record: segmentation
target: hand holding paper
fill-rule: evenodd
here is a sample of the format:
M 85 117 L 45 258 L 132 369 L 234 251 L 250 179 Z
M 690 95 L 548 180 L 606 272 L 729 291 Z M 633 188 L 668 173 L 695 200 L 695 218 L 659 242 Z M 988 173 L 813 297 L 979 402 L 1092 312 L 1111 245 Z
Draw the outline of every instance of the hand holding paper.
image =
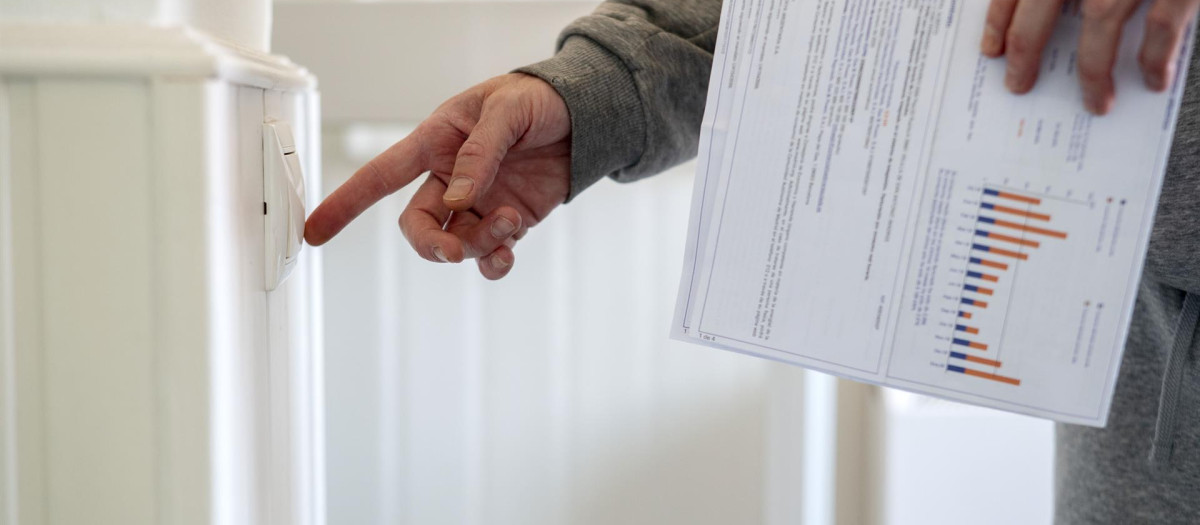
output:
M 1004 49 L 1008 63 L 980 54 L 988 6 L 980 2 L 944 0 L 858 2 L 833 0 L 798 0 L 779 8 L 746 0 L 726 0 L 702 135 L 689 241 L 676 314 L 675 337 L 809 367 L 851 378 L 1068 422 L 1102 426 L 1107 417 L 1174 128 L 1190 45 L 1173 52 L 1175 79 L 1163 94 L 1146 88 L 1138 58 L 1147 25 L 1145 8 L 1132 17 L 1096 18 L 1093 8 L 1057 15 L 1063 2 L 1016 1 Z M 1096 49 L 1088 33 L 1102 19 L 1125 38 L 1109 52 Z M 1027 47 L 1010 37 L 1036 21 L 1036 45 Z M 1109 91 L 1097 87 L 1095 71 L 1112 72 Z M 1083 110 L 1085 103 L 1110 113 L 1101 119 Z M 1119 91 L 1119 105 L 1094 105 Z M 1017 98 L 1004 87 L 1008 84 L 1029 93 Z
M 1051 39 L 1064 7 L 1064 0 L 991 0 L 981 45 L 982 53 L 990 57 L 1006 56 L 1008 63 L 1005 84 L 1014 93 L 1023 94 L 1032 90 L 1041 69 L 1043 51 Z M 1084 0 L 1068 3 L 1068 8 L 1077 9 L 1083 22 L 1079 32 L 1078 72 L 1084 95 L 1084 102 L 1089 111 L 1101 115 L 1108 113 L 1116 95 L 1113 75 L 1127 21 L 1147 2 L 1143 0 Z M 1151 0 L 1145 16 L 1145 29 L 1138 57 L 1146 86 L 1155 91 L 1165 91 L 1177 74 L 1176 66 L 1186 33 L 1200 6 L 1200 0 Z

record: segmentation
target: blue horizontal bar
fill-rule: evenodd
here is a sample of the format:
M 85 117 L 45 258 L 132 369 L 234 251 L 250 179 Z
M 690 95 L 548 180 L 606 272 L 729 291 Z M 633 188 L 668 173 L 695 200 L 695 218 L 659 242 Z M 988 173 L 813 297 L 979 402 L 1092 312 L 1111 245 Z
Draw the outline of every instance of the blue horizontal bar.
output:
M 986 237 L 990 237 L 990 233 L 988 231 L 980 230 L 976 230 L 975 233 L 977 236 Z
M 955 338 L 953 340 L 953 344 L 961 346 L 970 346 L 970 342 L 967 340 Z
M 967 327 L 962 325 L 956 325 L 955 329 L 958 331 L 966 331 L 967 329 Z
M 967 355 L 962 353 L 951 351 L 949 355 L 950 355 L 951 358 L 967 360 Z
M 973 244 L 971 248 L 977 250 L 987 252 L 989 252 L 991 248 L 985 245 L 977 244 Z
M 970 305 L 974 305 L 975 303 L 976 302 L 972 299 L 968 298 L 962 298 L 961 301 L 964 304 Z
M 982 263 L 982 259 L 974 257 L 972 257 L 968 259 L 971 264 L 980 264 Z
M 989 224 L 995 224 L 995 219 L 988 217 L 983 216 L 979 216 L 978 219 L 981 223 L 982 222 Z
M 947 370 L 952 372 L 965 373 L 965 369 L 963 367 L 952 365 L 947 365 Z
M 986 189 L 985 187 L 984 192 L 985 195 L 995 196 L 999 196 L 999 191 L 991 189 Z
M 973 285 L 967 284 L 963 285 L 964 290 L 972 292 L 978 292 L 978 287 Z
M 990 210 L 994 209 L 994 205 L 993 204 L 984 202 L 985 203 L 981 203 L 981 208 Z
M 965 312 L 959 311 L 958 313 L 958 317 L 965 317 Z
M 983 275 L 982 273 L 973 271 L 967 271 L 967 276 L 970 278 L 982 279 Z

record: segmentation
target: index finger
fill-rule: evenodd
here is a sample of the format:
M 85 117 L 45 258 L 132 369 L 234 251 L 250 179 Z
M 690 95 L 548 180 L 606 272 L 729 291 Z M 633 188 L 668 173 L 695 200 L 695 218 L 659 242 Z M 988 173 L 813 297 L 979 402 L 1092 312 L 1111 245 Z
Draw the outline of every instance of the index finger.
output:
M 1084 0 L 1082 5 L 1083 25 L 1080 35 L 1077 65 L 1082 87 L 1084 102 L 1087 109 L 1094 114 L 1101 115 L 1106 114 L 1111 107 L 1115 96 L 1115 88 L 1112 73 L 1117 59 L 1123 27 L 1139 4 L 1139 0 Z
M 426 170 L 426 156 L 420 144 L 419 130 L 401 140 L 367 163 L 320 204 L 309 217 L 305 226 L 305 239 L 311 245 L 318 246 L 326 242 L 373 204 L 410 183 Z
M 1018 94 L 1026 93 L 1033 88 L 1039 76 L 1043 51 L 1051 36 L 1059 17 L 1063 0 L 1022 0 L 1017 6 L 1007 33 L 1003 51 L 1007 57 L 1007 65 L 1005 83 L 1009 90 Z

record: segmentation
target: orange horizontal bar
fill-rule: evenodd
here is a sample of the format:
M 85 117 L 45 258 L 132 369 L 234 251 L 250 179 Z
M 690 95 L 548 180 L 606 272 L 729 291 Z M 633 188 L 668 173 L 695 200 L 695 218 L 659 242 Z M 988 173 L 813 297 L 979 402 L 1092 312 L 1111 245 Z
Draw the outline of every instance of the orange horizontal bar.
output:
M 967 375 L 1000 382 L 1013 385 L 1020 385 L 1020 380 L 1016 379 L 966 368 L 964 368 L 964 373 Z
M 1035 205 L 1041 204 L 1041 200 L 1036 198 L 1021 195 L 1002 191 L 997 191 L 997 196 L 1003 198 Z
M 964 330 L 963 330 L 965 333 L 977 335 L 979 332 L 978 328 L 966 326 L 963 326 Z
M 970 355 L 966 355 L 965 358 L 966 361 L 978 363 L 994 367 L 1001 367 L 1002 363 L 999 361 L 984 358 Z
M 985 238 L 993 239 L 1036 248 L 1040 246 L 1040 243 L 1036 241 L 1014 237 L 989 231 Z
M 984 351 L 988 350 L 988 346 L 983 343 L 973 342 L 969 342 L 968 347 L 980 350 L 984 350 Z M 973 334 L 978 332 L 977 329 Z
M 994 291 L 994 290 L 987 288 L 980 287 L 976 287 L 976 293 L 982 294 L 985 295 L 993 295 Z
M 994 268 L 1001 270 L 1008 270 L 1008 264 L 988 260 L 980 258 L 978 264 L 982 266 Z
M 960 311 L 961 317 L 962 317 L 966 319 L 972 319 L 973 315 L 971 312 L 962 311 L 961 313 Z
M 993 219 L 993 225 L 1001 226 L 1026 231 L 1061 239 L 1066 239 L 1068 233 L 1036 227 L 999 219 Z
M 988 246 L 987 253 L 993 253 L 998 255 L 1010 257 L 1015 258 L 1021 260 L 1028 260 L 1028 254 L 1003 249 L 992 246 Z
M 1047 214 L 1043 214 L 999 205 L 993 205 L 992 209 L 996 211 L 1027 217 L 1044 221 L 1050 221 L 1051 217 Z
M 991 275 L 987 274 L 982 274 L 979 278 L 985 281 L 994 282 L 998 282 L 998 277 L 996 276 Z M 990 295 L 990 291 L 987 293 Z

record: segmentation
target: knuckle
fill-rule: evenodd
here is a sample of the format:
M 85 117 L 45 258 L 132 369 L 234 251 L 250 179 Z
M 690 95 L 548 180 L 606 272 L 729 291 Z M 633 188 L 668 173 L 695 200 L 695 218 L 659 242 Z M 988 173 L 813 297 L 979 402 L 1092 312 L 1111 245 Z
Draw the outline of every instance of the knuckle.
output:
M 1079 69 L 1079 77 L 1082 82 L 1089 84 L 1100 84 L 1108 82 L 1109 78 L 1109 71 L 1105 68 L 1094 65 L 1089 63 L 1085 64 L 1081 63 Z
M 458 154 L 459 158 L 468 159 L 473 159 L 487 161 L 498 160 L 496 154 L 489 148 L 477 139 L 469 138 L 460 148 Z
M 1147 13 L 1146 22 L 1147 33 L 1173 33 L 1183 25 L 1186 21 L 1178 18 L 1170 11 L 1161 7 L 1158 4 Z
M 1006 21 L 1017 4 L 1017 0 L 992 0 L 988 13 L 989 14 L 988 19 L 991 20 L 1003 18 Z
M 1014 30 L 1010 30 L 1006 38 L 1006 47 L 1010 55 L 1025 56 L 1030 56 L 1039 52 L 1038 45 L 1036 38 L 1024 31 Z
M 1161 75 L 1166 74 L 1169 64 L 1166 57 L 1143 52 L 1138 55 L 1139 66 L 1146 72 Z
M 437 133 L 434 126 L 428 124 L 428 120 L 420 125 L 414 132 L 404 139 L 412 142 L 413 148 L 418 156 L 422 164 L 428 166 L 432 150 L 429 142 L 431 137 Z
M 485 253 L 490 251 L 495 248 L 495 241 L 492 240 L 488 231 L 484 228 L 477 227 L 459 236 L 468 252 L 479 253 Z
M 1084 19 L 1099 21 L 1112 19 L 1119 16 L 1121 9 L 1121 0 L 1083 0 L 1080 12 Z
M 418 239 L 414 235 L 411 226 L 420 212 L 410 209 L 402 212 L 399 218 L 398 223 L 402 234 L 413 246 L 415 249 Z
M 362 168 L 366 179 L 370 184 L 373 191 L 379 195 L 386 195 L 391 193 L 391 186 L 377 156 L 367 162 Z
M 488 99 L 488 104 L 502 111 L 510 111 L 522 105 L 526 96 L 526 91 L 515 87 L 511 87 L 499 92 Z

